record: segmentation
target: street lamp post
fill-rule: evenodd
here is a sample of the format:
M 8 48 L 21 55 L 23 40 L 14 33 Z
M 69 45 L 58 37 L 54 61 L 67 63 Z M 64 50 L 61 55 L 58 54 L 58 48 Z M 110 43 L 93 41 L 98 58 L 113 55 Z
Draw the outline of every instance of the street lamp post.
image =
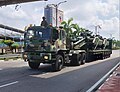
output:
M 101 26 L 100 25 L 96 25 L 95 28 L 95 34 L 98 35 L 99 35 L 99 32 L 98 28 L 101 29 Z
M 51 4 L 55 6 L 54 7 L 56 8 L 56 28 L 58 25 L 58 6 L 63 3 L 68 2 L 66 1 L 62 1 L 64 2 L 60 2 L 57 4 Z
M 56 4 L 55 8 L 56 6 L 56 26 L 57 28 L 57 24 L 58 18 L 57 20 L 58 16 L 58 5 Z
M 20 38 L 20 53 L 22 53 L 22 44 L 21 41 L 22 43 L 21 39 L 22 41 L 21 34 L 19 40 Z
M 95 26 L 95 35 L 97 35 L 97 26 Z
M 120 11 L 119 14 L 119 29 L 118 27 L 119 33 L 119 42 L 120 40 Z M 119 1 L 119 12 L 120 10 L 120 0 Z M 120 56 L 120 48 L 119 50 L 119 58 Z

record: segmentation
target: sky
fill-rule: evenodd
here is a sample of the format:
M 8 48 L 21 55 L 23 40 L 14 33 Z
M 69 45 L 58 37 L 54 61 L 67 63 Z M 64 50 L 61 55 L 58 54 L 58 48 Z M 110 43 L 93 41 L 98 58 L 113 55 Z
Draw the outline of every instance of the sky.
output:
M 101 29 L 98 28 L 99 34 L 107 38 L 111 37 L 115 37 L 115 39 L 119 39 L 119 23 L 120 25 L 119 18 L 119 13 L 120 9 L 119 2 L 120 0 L 67 0 L 67 2 L 60 5 L 59 8 L 59 9 L 64 11 L 64 20 L 69 20 L 67 19 L 72 18 L 74 19 L 73 23 L 77 23 L 79 26 L 87 29 L 93 31 L 91 32 L 95 33 L 95 26 L 100 25 L 101 27 Z M 25 26 L 27 26 L 30 24 L 40 25 L 41 19 L 42 21 L 42 16 L 44 16 L 44 7 L 48 4 L 57 4 L 61 1 L 59 0 L 48 0 L 47 2 L 43 1 L 39 1 L 35 2 L 20 4 L 17 8 L 17 10 L 15 10 L 15 6 L 17 5 L 11 5 L 0 7 L 0 24 L 2 24 L 17 28 L 23 30 L 24 30 Z M 1 34 L 3 32 L 5 31 L 2 29 L 0 29 Z M 63 1 L 65 0 L 60 0 Z

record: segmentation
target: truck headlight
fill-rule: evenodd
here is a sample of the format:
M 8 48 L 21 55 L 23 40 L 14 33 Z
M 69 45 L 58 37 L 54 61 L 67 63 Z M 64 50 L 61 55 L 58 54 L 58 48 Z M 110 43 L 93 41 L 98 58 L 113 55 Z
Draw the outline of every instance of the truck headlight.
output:
M 23 58 L 27 58 L 27 55 L 25 54 L 24 53 Z
M 45 57 L 43 58 L 47 60 L 48 58 L 48 56 L 43 56 Z

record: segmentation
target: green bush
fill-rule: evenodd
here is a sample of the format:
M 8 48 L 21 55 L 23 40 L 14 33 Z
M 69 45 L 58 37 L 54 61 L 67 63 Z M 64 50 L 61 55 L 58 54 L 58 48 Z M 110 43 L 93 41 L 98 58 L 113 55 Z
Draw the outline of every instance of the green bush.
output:
M 10 47 L 11 47 L 11 45 L 15 42 L 11 40 L 4 40 L 1 42 L 5 44 Z
M 14 49 L 19 47 L 19 44 L 18 43 L 14 43 L 10 46 L 13 48 L 14 48 Z

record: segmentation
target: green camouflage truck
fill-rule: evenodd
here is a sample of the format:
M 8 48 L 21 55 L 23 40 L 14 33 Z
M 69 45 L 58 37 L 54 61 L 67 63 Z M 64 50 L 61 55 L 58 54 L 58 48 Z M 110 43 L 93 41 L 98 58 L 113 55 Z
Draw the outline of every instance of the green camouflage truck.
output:
M 109 58 L 112 52 L 112 40 L 110 39 L 103 39 L 103 38 L 99 36 L 94 36 L 90 34 L 92 33 L 86 32 L 81 33 L 79 37 L 72 37 L 74 38 L 67 37 L 66 32 L 66 31 L 61 28 L 49 27 L 35 26 L 31 26 L 33 27 L 29 27 L 25 32 L 24 37 L 24 49 L 23 58 L 26 62 L 27 60 L 30 67 L 30 68 L 35 69 L 39 68 L 40 63 L 44 63 L 52 64 L 53 69 L 56 71 L 58 71 L 62 69 L 65 64 L 78 65 L 85 64 L 85 62 L 90 61 L 107 58 L 108 56 Z

